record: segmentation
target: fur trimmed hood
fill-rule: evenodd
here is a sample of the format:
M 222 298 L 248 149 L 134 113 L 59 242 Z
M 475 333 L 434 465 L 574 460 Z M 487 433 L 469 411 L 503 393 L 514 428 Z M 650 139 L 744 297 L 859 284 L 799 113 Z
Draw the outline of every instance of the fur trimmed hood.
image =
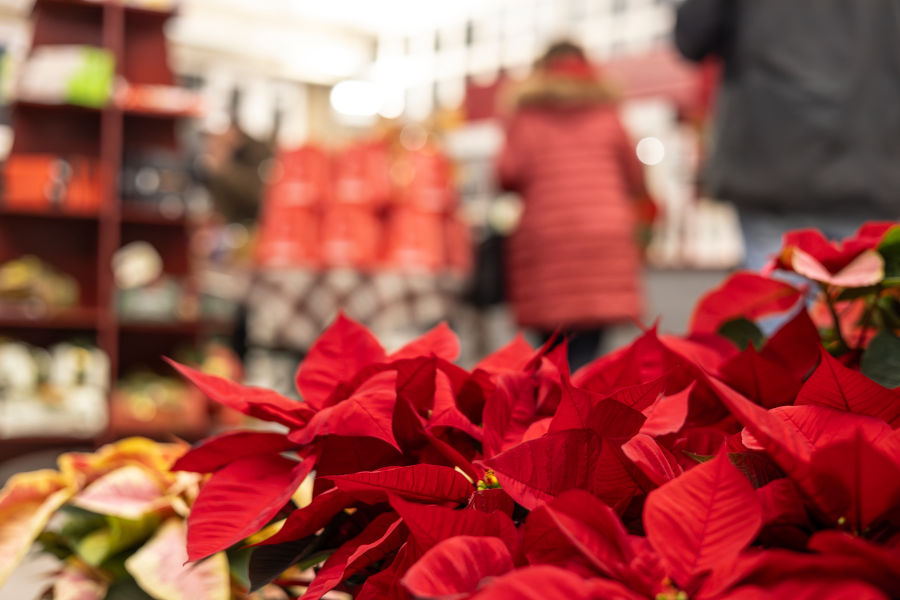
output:
M 571 108 L 613 103 L 619 99 L 619 92 L 603 78 L 584 79 L 543 72 L 537 72 L 521 82 L 512 84 L 502 93 L 500 109 L 504 112 L 510 112 L 521 108 L 538 107 Z

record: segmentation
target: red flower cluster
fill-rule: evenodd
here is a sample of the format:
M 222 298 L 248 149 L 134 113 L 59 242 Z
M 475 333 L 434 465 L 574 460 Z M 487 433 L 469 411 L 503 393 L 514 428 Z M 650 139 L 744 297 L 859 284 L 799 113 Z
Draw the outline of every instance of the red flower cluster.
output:
M 533 350 L 520 338 L 468 371 L 453 365 L 459 343 L 443 325 L 390 356 L 362 326 L 341 316 L 311 350 L 296 375 L 303 403 L 175 366 L 215 400 L 242 412 L 286 426 L 287 433 L 233 432 L 205 441 L 178 461 L 174 468 L 212 474 L 196 501 L 189 519 L 188 553 L 194 561 L 234 545 L 286 513 L 282 528 L 255 548 L 250 567 L 254 585 L 262 585 L 293 564 L 322 564 L 302 598 L 319 598 L 333 588 L 350 592 L 358 599 L 613 599 L 900 598 L 900 391 L 881 386 L 827 354 L 806 311 L 801 310 L 768 340 L 738 345 L 725 336 L 729 324 L 786 310 L 802 301 L 802 293 L 787 284 L 741 272 L 700 301 L 687 337 L 667 337 L 649 329 L 630 346 L 570 375 L 563 346 Z M 289 502 L 300 482 L 315 471 L 312 502 L 299 509 Z

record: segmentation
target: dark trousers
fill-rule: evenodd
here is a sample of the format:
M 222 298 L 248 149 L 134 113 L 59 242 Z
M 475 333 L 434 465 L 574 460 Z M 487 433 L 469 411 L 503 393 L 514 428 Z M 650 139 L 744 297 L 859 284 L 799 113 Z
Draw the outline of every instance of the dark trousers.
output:
M 563 332 L 557 337 L 554 346 L 561 342 L 564 337 L 567 341 L 567 359 L 572 372 L 589 363 L 597 357 L 604 334 L 604 329 L 592 329 Z M 540 335 L 542 344 L 547 342 L 552 336 L 553 332 L 541 332 Z

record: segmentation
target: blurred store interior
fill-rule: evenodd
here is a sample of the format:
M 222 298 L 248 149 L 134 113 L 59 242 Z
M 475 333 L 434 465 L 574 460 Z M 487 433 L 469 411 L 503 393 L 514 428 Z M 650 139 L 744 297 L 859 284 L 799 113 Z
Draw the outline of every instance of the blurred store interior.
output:
M 493 235 L 513 230 L 520 209 L 516 197 L 498 192 L 492 165 L 503 141 L 503 117 L 497 108 L 503 84 L 523 78 L 547 44 L 563 37 L 578 41 L 622 93 L 621 115 L 659 207 L 645 261 L 646 324 L 660 317 L 662 330 L 682 331 L 696 297 L 741 261 L 742 245 L 734 211 L 726 204 L 697 196 L 697 175 L 715 76 L 680 59 L 671 42 L 675 3 L 665 0 L 329 0 L 3 0 L 0 4 L 3 103 L 0 125 L 3 189 L 0 195 L 0 457 L 4 479 L 27 453 L 85 447 L 129 435 L 194 440 L 240 422 L 237 415 L 212 409 L 200 393 L 178 380 L 162 356 L 202 366 L 206 371 L 291 393 L 297 361 L 340 309 L 370 327 L 390 349 L 445 319 L 461 335 L 465 365 L 512 339 L 516 328 L 504 303 L 478 298 L 475 253 Z M 632 324 L 606 340 L 607 348 L 627 340 L 638 330 Z

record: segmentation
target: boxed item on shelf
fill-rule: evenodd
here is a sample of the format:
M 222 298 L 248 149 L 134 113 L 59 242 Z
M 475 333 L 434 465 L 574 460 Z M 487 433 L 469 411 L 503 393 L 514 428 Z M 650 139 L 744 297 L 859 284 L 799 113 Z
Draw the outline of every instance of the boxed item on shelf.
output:
M 153 153 L 130 154 L 125 156 L 120 179 L 121 196 L 128 205 L 137 205 L 169 215 L 182 215 L 185 211 L 185 198 L 192 184 L 188 166 L 184 157 L 168 152 L 151 152 Z
M 76 45 L 43 45 L 34 48 L 22 69 L 16 93 L 17 99 L 48 103 L 64 103 L 94 107 L 101 107 L 107 104 L 111 95 L 113 79 L 115 74 L 115 58 L 109 50 L 92 46 Z
M 101 204 L 100 166 L 98 160 L 83 156 L 71 156 L 65 157 L 49 154 L 26 154 L 16 153 L 9 157 L 3 167 L 3 205 L 8 208 L 41 211 L 55 209 L 73 213 L 93 213 L 98 211 Z
M 0 312 L 9 308 L 24 308 L 43 311 L 75 307 L 79 300 L 79 284 L 73 277 L 61 273 L 35 256 L 28 255 L 0 264 Z
M 200 115 L 203 110 L 203 100 L 199 93 L 176 86 L 166 85 L 136 84 L 122 80 L 116 85 L 115 94 L 116 105 L 125 110 L 137 112 L 160 113 L 176 114 L 186 116 Z
M 110 407 L 110 428 L 117 435 L 140 434 L 144 435 L 171 434 L 189 437 L 202 435 L 209 430 L 210 420 L 206 398 L 200 391 L 174 378 L 139 372 L 126 377 L 118 383 L 112 395 Z
M 103 431 L 107 424 L 107 399 L 110 364 L 108 358 L 100 349 L 63 343 L 46 350 L 17 342 L 0 342 L 0 438 L 46 437 L 57 436 L 90 438 Z

